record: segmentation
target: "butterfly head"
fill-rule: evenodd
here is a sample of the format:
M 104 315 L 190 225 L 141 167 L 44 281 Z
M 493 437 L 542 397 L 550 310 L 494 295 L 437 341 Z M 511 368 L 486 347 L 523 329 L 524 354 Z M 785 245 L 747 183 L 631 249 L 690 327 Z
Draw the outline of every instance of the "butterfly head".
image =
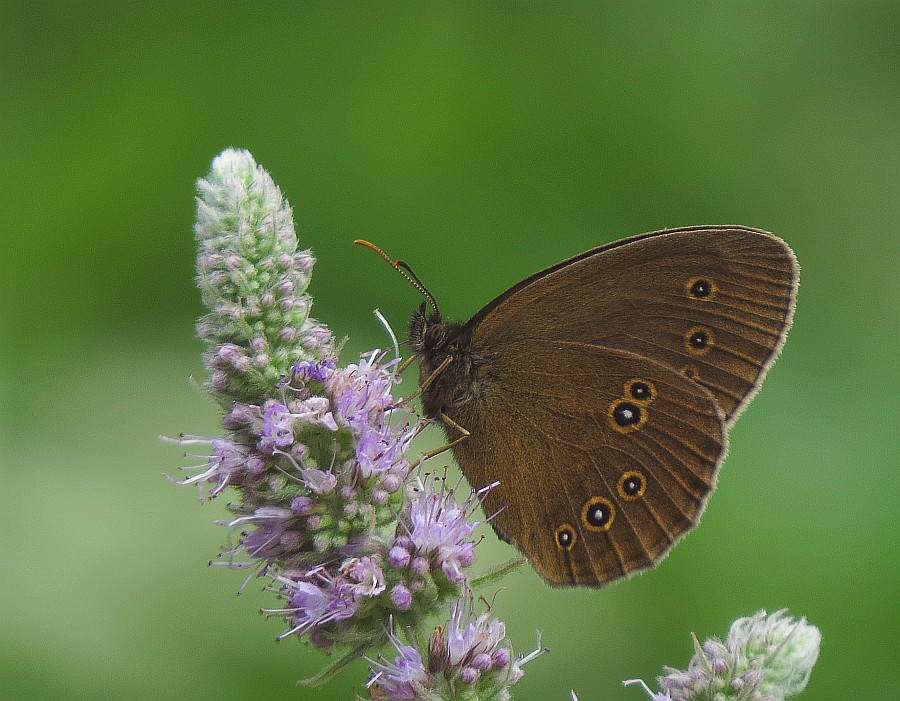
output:
M 432 355 L 448 348 L 451 340 L 451 325 L 444 322 L 439 312 L 428 313 L 424 301 L 413 314 L 410 320 L 408 332 L 409 346 L 413 353 L 420 356 Z

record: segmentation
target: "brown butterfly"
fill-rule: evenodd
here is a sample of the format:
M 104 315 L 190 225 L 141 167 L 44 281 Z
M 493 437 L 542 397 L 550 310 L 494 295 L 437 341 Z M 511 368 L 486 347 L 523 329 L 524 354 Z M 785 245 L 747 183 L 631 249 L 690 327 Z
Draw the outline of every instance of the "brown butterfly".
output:
M 484 507 L 498 536 L 518 547 L 551 585 L 599 586 L 655 565 L 700 518 L 727 450 L 727 431 L 756 392 L 783 344 L 793 316 L 799 271 L 795 255 L 782 240 L 764 231 L 736 226 L 700 226 L 647 233 L 595 248 L 530 276 L 496 298 L 464 324 L 444 322 L 432 297 L 404 263 L 397 261 L 434 306 L 429 314 L 424 303 L 409 322 L 409 345 L 420 361 L 421 397 L 425 414 L 443 425 L 458 462 L 474 490 L 499 481 L 484 497 Z

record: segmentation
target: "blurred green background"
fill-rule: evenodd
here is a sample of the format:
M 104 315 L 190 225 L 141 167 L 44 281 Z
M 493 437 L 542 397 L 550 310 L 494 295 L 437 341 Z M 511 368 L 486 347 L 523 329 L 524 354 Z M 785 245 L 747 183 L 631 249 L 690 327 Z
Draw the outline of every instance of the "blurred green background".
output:
M 273 601 L 255 582 L 238 598 L 239 573 L 205 566 L 227 534 L 211 522 L 224 511 L 160 477 L 183 463 L 178 449 L 158 442 L 157 434 L 217 434 L 217 410 L 188 380 L 203 375 L 193 325 L 201 309 L 193 281 L 193 184 L 224 146 L 247 147 L 271 173 L 295 208 L 299 233 L 319 257 L 312 288 L 317 316 L 350 339 L 344 358 L 387 341 L 371 310 L 378 306 L 401 332 L 419 297 L 401 278 L 351 240 L 364 236 L 411 263 L 450 316 L 463 319 L 526 274 L 606 241 L 667 226 L 738 223 L 775 231 L 794 247 L 803 268 L 796 322 L 782 357 L 732 434 L 731 451 L 702 524 L 655 571 L 600 591 L 551 591 L 528 567 L 507 580 L 495 606 L 518 650 L 529 651 L 539 628 L 552 652 L 528 666 L 515 699 L 634 699 L 644 695 L 618 686 L 626 678 L 654 679 L 664 663 L 683 667 L 691 652 L 689 633 L 724 635 L 732 619 L 764 607 L 808 616 L 825 634 L 821 656 L 803 700 L 898 698 L 898 405 L 900 152 L 900 2 L 567 2 L 241 3 L 1 3 L 0 10 L 0 467 L 2 474 L 0 597 L 0 695 L 4 698 L 350 699 L 366 677 L 361 663 L 318 692 L 293 686 L 324 664 L 322 654 L 273 638 L 283 628 L 255 612 Z M 513 552 L 492 538 L 478 549 L 480 564 L 499 563 Z

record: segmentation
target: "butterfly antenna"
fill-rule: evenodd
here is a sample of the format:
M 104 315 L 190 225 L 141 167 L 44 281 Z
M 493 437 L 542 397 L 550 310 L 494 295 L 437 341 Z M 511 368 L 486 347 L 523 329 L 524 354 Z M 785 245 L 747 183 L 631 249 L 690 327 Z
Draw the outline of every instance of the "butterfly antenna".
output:
M 401 260 L 393 260 L 386 255 L 379 247 L 365 240 L 355 240 L 354 243 L 365 247 L 376 252 L 396 270 L 422 294 L 426 298 L 436 314 L 441 315 L 434 297 L 419 279 L 407 263 Z

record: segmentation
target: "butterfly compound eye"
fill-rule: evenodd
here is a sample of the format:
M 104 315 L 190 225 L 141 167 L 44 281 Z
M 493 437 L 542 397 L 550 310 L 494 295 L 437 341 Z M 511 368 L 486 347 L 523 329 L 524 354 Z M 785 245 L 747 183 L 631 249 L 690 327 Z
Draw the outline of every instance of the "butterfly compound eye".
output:
M 443 339 L 444 335 L 444 325 L 440 323 L 434 323 L 426 327 L 424 339 L 426 347 L 433 348 L 439 345 Z

